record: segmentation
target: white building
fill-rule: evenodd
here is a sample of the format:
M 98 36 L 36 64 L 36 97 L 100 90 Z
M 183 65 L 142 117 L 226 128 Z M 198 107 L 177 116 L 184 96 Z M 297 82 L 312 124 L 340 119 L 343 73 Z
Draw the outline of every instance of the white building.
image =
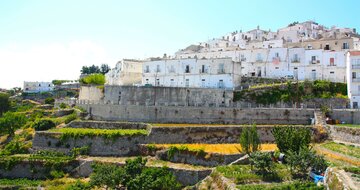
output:
M 143 64 L 143 75 L 142 84 L 146 86 L 180 87 L 195 88 L 216 88 L 233 89 L 239 86 L 240 82 L 241 68 L 240 63 L 234 61 L 230 58 L 220 58 L 216 59 L 169 59 L 154 61 L 148 61 Z
M 129 85 L 140 85 L 142 81 L 142 67 L 143 61 L 140 60 L 124 59 L 123 60 L 118 62 L 115 67 L 108 72 L 105 76 L 106 80 L 106 85 L 120 85 L 124 86 Z
M 348 96 L 350 100 L 350 104 L 351 108 L 359 108 L 360 98 L 360 51 L 351 51 L 347 53 L 347 60 L 346 65 L 347 65 L 346 69 L 347 73 L 347 84 Z
M 53 91 L 54 87 L 54 85 L 50 82 L 28 82 L 24 81 L 24 85 L 23 89 L 24 89 L 23 91 L 27 93 L 33 93 L 46 92 Z

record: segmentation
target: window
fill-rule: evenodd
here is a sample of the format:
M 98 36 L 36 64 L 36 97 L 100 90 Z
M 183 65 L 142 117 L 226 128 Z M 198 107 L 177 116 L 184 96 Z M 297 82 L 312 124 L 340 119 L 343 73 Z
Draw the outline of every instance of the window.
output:
M 353 102 L 353 108 L 356 109 L 358 108 L 358 102 Z
M 201 72 L 201 73 L 205 73 L 205 65 L 202 65 Z
M 335 65 L 334 62 L 334 58 L 330 58 L 330 66 L 334 66 Z
M 356 77 L 356 72 L 352 72 L 352 78 L 355 79 Z
M 219 80 L 218 87 L 220 88 L 224 88 L 224 84 L 223 80 Z
M 275 67 L 275 69 L 279 69 L 279 67 Z
M 149 73 L 150 72 L 149 65 L 146 65 L 145 73 Z
M 191 66 L 187 65 L 186 64 L 185 73 L 190 73 L 190 67 Z
M 40 87 L 41 87 L 41 84 L 37 85 Z
M 242 54 L 240 57 L 241 57 L 241 61 L 246 61 L 245 55 Z
M 202 79 L 201 86 L 201 87 L 205 87 L 206 86 L 205 79 Z
M 220 65 L 219 63 L 219 68 L 218 73 L 225 73 L 225 70 L 224 65 L 222 62 Z
M 146 84 L 149 84 L 149 79 L 146 79 Z
M 277 51 L 275 54 L 275 57 L 279 58 L 277 57 L 279 57 L 279 53 Z
M 160 65 L 157 65 L 156 70 L 156 72 L 160 72 Z
M 262 58 L 261 53 L 257 53 L 257 61 L 260 62 L 262 61 Z
M 186 79 L 185 86 L 185 87 L 189 87 L 189 79 Z
M 172 73 L 176 72 L 175 71 L 174 65 L 171 65 L 170 70 L 169 72 Z
M 156 79 L 156 85 L 159 86 L 160 84 L 160 79 Z
M 174 79 L 170 79 L 170 86 L 175 86 L 175 84 Z
M 312 61 L 316 61 L 316 56 L 312 56 L 311 59 Z
M 343 49 L 349 49 L 349 44 L 345 42 L 344 44 L 343 42 Z
M 330 50 L 330 45 L 328 44 L 326 44 L 324 50 Z
M 300 62 L 299 59 L 298 54 L 294 54 L 292 62 L 296 63 L 299 62 Z

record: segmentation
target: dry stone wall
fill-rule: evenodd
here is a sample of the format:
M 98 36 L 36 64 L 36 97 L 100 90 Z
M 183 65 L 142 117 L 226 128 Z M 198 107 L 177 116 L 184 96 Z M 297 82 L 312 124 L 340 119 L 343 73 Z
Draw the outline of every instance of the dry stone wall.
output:
M 341 126 L 342 127 L 332 125 L 328 125 L 327 128 L 331 139 L 340 141 L 359 144 L 360 142 L 360 128 L 349 127 L 345 127 Z
M 254 123 L 259 124 L 296 124 L 305 125 L 310 123 L 310 120 L 313 116 L 313 109 L 284 109 L 266 108 L 250 109 L 228 108 L 191 107 L 161 106 L 138 106 L 130 105 L 126 106 L 120 105 L 86 104 L 82 104 L 81 106 L 89 112 L 94 120 L 128 121 L 158 123 L 197 123 L 204 124 L 208 123 L 227 124 L 250 124 Z

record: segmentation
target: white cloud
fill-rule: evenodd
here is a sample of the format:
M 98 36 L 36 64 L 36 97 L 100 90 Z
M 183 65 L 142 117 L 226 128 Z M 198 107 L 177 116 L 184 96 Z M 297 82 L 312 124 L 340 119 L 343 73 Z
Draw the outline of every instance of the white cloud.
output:
M 50 81 L 54 79 L 77 79 L 79 76 L 81 67 L 85 65 L 91 65 L 93 64 L 98 65 L 102 63 L 107 63 L 110 65 L 117 60 L 111 60 L 106 50 L 102 46 L 91 41 L 73 41 L 75 42 L 63 43 L 56 43 L 26 47 L 25 45 L 13 44 L 4 47 L 0 47 L 0 88 L 11 88 L 17 86 L 22 87 L 23 81 Z

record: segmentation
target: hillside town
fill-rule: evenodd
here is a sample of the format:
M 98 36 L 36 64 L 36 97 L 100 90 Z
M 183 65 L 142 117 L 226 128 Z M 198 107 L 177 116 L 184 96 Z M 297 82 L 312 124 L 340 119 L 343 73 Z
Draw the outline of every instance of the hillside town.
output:
M 172 190 L 274 189 L 353 190 L 360 189 L 360 36 L 354 28 L 328 27 L 312 21 L 290 23 L 277 31 L 265 30 L 259 26 L 249 31 L 235 31 L 179 50 L 172 55 L 164 55 L 142 59 L 123 58 L 112 68 L 106 64 L 83 66 L 77 80 L 57 79 L 48 82 L 24 81 L 22 88 L 0 89 L 0 189 L 52 189 L 83 190 L 87 189 Z

